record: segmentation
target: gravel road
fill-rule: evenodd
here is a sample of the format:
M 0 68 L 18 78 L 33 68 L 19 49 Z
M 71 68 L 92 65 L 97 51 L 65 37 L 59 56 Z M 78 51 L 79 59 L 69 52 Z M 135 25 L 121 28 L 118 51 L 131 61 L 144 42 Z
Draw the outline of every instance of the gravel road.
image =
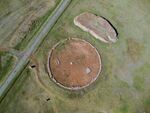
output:
M 69 4 L 70 4 L 71 0 L 62 0 L 55 10 L 53 12 L 44 23 L 37 33 L 35 35 L 32 40 L 31 40 L 27 46 L 27 48 L 25 50 L 24 55 L 20 58 L 18 62 L 12 71 L 9 75 L 5 82 L 0 86 L 0 101 L 2 100 L 4 96 L 8 91 L 11 86 L 12 86 L 15 81 L 19 76 L 19 75 L 21 72 L 25 67 L 28 63 L 29 62 L 29 58 L 37 49 L 40 45 L 42 41 L 43 41 L 45 37 L 52 28 L 58 19 L 64 11 Z

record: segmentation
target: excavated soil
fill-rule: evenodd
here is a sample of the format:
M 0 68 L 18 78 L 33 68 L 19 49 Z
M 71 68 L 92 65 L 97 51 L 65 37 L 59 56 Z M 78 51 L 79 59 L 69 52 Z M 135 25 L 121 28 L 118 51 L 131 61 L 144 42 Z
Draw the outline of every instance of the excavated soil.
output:
M 96 49 L 90 43 L 85 41 L 85 40 L 78 39 L 72 38 L 74 39 L 68 39 L 55 45 L 53 49 L 51 51 L 48 60 L 48 69 L 51 77 L 55 82 L 56 83 L 61 86 L 68 89 L 80 89 L 89 85 L 96 80 L 96 79 L 99 75 L 101 70 L 101 61 L 100 56 Z
M 103 18 L 104 17 L 97 16 L 94 14 L 86 12 L 83 13 L 74 18 L 74 24 L 79 27 L 83 30 L 90 33 L 92 35 L 96 38 L 106 43 L 112 42 L 116 42 L 117 40 L 117 34 L 116 30 L 109 21 Z

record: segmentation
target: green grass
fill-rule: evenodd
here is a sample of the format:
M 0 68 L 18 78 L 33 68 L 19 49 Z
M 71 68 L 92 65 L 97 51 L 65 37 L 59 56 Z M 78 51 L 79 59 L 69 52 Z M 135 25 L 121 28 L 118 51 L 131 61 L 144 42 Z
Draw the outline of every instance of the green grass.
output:
M 124 105 L 120 108 L 120 112 L 123 113 L 129 113 L 128 110 L 128 105 Z
M 148 106 L 150 106 L 150 98 L 146 100 L 145 100 L 144 104 Z
M 128 45 L 127 51 L 132 60 L 135 61 L 139 59 L 142 54 L 143 46 L 141 43 L 137 42 L 133 39 L 132 38 L 130 39 L 131 38 L 127 39 L 127 47 Z
M 9 73 L 15 64 L 16 60 L 15 58 L 8 53 L 6 52 L 0 52 L 0 81 L 1 83 L 4 79 Z
M 59 97 L 60 95 L 57 94 L 57 92 L 62 94 L 62 96 L 66 102 L 64 101 L 63 107 L 69 106 L 69 105 L 72 101 L 80 103 L 77 106 L 79 110 L 78 113 L 84 109 L 86 111 L 93 111 L 93 109 L 98 109 L 94 112 L 100 111 L 104 111 L 109 112 L 109 110 L 115 111 L 116 108 L 119 113 L 130 113 L 136 111 L 134 104 L 138 106 L 142 107 L 138 101 L 133 95 L 138 95 L 135 91 L 132 96 L 132 88 L 135 88 L 134 84 L 141 84 L 137 87 L 143 88 L 145 83 L 138 83 L 142 81 L 140 81 L 134 73 L 138 67 L 135 63 L 140 63 L 146 62 L 142 60 L 145 49 L 145 45 L 148 45 L 150 42 L 148 39 L 147 44 L 140 40 L 139 34 L 143 32 L 143 30 L 148 37 L 148 31 L 145 29 L 143 24 L 139 29 L 136 28 L 137 22 L 137 18 L 131 19 L 138 4 L 131 2 L 134 7 L 126 8 L 130 5 L 128 0 L 124 4 L 118 1 L 120 0 L 106 1 L 108 0 L 102 1 L 95 0 L 93 1 L 88 1 L 85 0 L 81 1 L 73 1 L 66 12 L 62 16 L 46 39 L 43 43 L 37 54 L 39 62 L 46 62 L 47 54 L 52 46 L 59 41 L 70 37 L 85 39 L 95 46 L 101 54 L 102 58 L 102 64 L 103 66 L 101 76 L 97 81 L 97 83 L 91 89 L 79 92 L 80 93 L 70 93 L 67 91 L 63 91 L 58 87 L 47 82 L 47 87 L 51 87 L 49 90 L 53 92 L 54 89 L 54 94 Z M 88 11 L 103 16 L 109 20 L 115 26 L 119 33 L 119 41 L 115 44 L 105 44 L 98 40 L 94 38 L 89 34 L 81 30 L 73 24 L 73 20 L 75 16 L 85 11 Z M 41 65 L 41 72 L 46 78 L 42 81 L 47 81 L 46 77 L 48 73 L 44 71 L 46 70 Z M 123 98 L 126 100 L 126 104 L 120 101 L 118 94 L 121 94 L 121 98 Z M 130 29 L 126 28 L 131 25 L 136 27 L 134 28 Z M 133 86 L 129 85 L 129 80 L 133 82 Z M 128 71 L 131 71 L 131 75 L 125 75 L 129 73 Z M 130 12 L 129 10 L 133 10 L 133 14 L 128 12 Z M 147 12 L 149 10 L 144 9 L 146 14 Z M 139 13 L 139 17 L 144 14 Z M 142 89 L 138 91 L 142 94 Z M 76 108 L 76 105 L 74 105 L 71 107 Z M 145 75 L 142 79 L 145 81 Z M 123 11 L 123 12 L 120 12 L 120 8 Z M 135 79 L 132 80 L 132 75 Z M 131 64 L 134 67 L 130 67 Z M 124 12 L 126 15 L 122 14 Z M 135 33 L 131 33 L 131 31 Z M 66 103 L 69 101 L 70 103 Z
M 149 80 L 149 74 L 150 72 L 149 67 L 150 63 L 149 58 L 150 41 L 149 36 L 149 31 L 150 27 L 148 25 L 150 17 L 145 15 L 149 15 L 149 8 L 148 4 L 150 3 L 148 0 L 139 1 L 141 0 L 134 1 L 126 0 L 127 1 L 115 0 L 102 0 L 73 0 L 71 4 L 61 17 L 57 22 L 52 30 L 48 35 L 38 50 L 35 55 L 40 65 L 40 77 L 44 84 L 45 84 L 44 88 L 46 88 L 50 93 L 41 88 L 39 84 L 35 80 L 35 75 L 31 69 L 31 74 L 28 74 L 30 79 L 23 80 L 27 82 L 20 84 L 16 83 L 21 87 L 19 91 L 15 91 L 15 88 L 8 93 L 15 94 L 15 98 L 19 97 L 22 99 L 18 101 L 18 99 L 12 100 L 7 96 L 1 105 L 2 107 L 7 105 L 7 110 L 3 113 L 7 112 L 10 113 L 15 111 L 11 107 L 18 105 L 22 107 L 16 107 L 16 112 L 27 110 L 29 112 L 39 112 L 42 110 L 46 112 L 54 112 L 55 107 L 56 112 L 65 113 L 106 113 L 134 113 L 143 112 L 150 113 L 149 104 L 149 95 L 150 91 Z M 86 89 L 76 92 L 65 90 L 59 87 L 53 82 L 50 79 L 47 72 L 47 66 L 46 68 L 48 54 L 50 50 L 56 43 L 69 37 L 85 39 L 95 46 L 100 53 L 102 58 L 102 71 L 99 78 L 93 85 Z M 108 19 L 115 27 L 118 31 L 119 35 L 119 40 L 114 44 L 106 44 L 96 39 L 89 34 L 83 31 L 74 25 L 73 22 L 74 17 L 83 12 L 88 11 L 104 17 Z M 52 99 L 51 103 L 45 102 L 43 96 L 46 95 Z M 21 93 L 22 89 L 27 92 L 22 95 Z M 26 76 L 28 75 L 22 72 L 21 76 Z M 41 109 L 33 109 L 34 105 Z M 41 96 L 37 95 L 44 94 Z M 34 100 L 35 96 L 37 98 Z M 25 98 L 28 97 L 28 100 Z
M 50 9 L 43 17 L 41 17 L 37 18 L 34 22 L 33 21 L 30 29 L 26 34 L 22 41 L 15 46 L 14 49 L 23 50 L 24 50 L 24 49 L 35 34 L 41 26 L 50 15 L 54 9 L 55 7 L 51 8 Z M 15 66 L 16 60 L 16 59 L 8 53 L 4 52 L 0 52 L 0 56 L 2 60 L 3 57 L 3 61 L 0 62 L 0 82 L 3 82 L 9 73 L 13 68 L 14 64 Z M 2 2 L 0 2 L 3 7 L 1 7 L 1 8 L 5 7 L 4 8 L 8 9 L 6 8 L 8 5 L 9 4 L 5 4 L 9 1 L 5 1 L 1 3 Z M 56 4 L 54 5 L 59 5 L 57 4 L 61 1 L 57 0 L 56 0 Z M 10 5 L 10 2 L 9 3 Z M 13 5 L 12 6 L 13 8 Z M 11 11 L 11 8 L 10 9 Z
M 11 12 L 7 11 L 10 9 L 7 9 L 9 2 L 9 0 L 1 0 L 0 3 L 0 17 L 4 15 L 3 14 L 7 15 Z
M 24 50 L 25 47 L 27 47 L 27 45 L 29 42 L 30 41 L 31 41 L 34 36 L 38 31 L 42 25 L 47 19 L 51 14 L 55 8 L 55 7 L 51 9 L 44 15 L 45 16 L 40 17 L 35 20 L 34 19 L 34 23 L 33 21 L 30 29 L 26 34 L 22 41 L 15 46 L 14 48 L 18 50 Z M 56 7 L 58 5 L 60 1 L 58 0 L 56 0 L 56 5 L 55 3 Z
M 144 77 L 140 76 L 135 76 L 134 79 L 134 87 L 138 90 L 144 90 Z

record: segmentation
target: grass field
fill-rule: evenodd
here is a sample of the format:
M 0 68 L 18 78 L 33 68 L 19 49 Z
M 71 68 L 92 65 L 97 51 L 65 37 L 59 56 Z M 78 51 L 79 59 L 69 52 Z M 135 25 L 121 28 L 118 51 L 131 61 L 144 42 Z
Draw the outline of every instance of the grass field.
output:
M 39 18 L 40 18 L 46 14 L 46 12 L 53 9 L 55 5 L 55 1 L 53 0 L 42 0 L 44 1 L 36 0 L 29 1 L 27 0 L 21 0 L 23 1 L 17 0 L 11 0 L 13 1 L 5 0 L 1 0 L 0 3 L 0 11 L 1 9 L 0 16 L 0 27 L 2 28 L 0 31 L 0 36 L 4 37 L 2 38 L 0 38 L 0 42 L 1 46 L 6 47 L 14 47 L 27 37 L 26 35 L 35 27 L 35 23 L 36 22 L 38 21 L 38 24 L 36 23 L 36 24 L 37 25 L 40 24 Z
M 0 52 L 0 85 L 5 78 L 6 78 L 10 71 L 13 67 L 15 64 L 16 60 L 15 56 L 14 58 L 12 54 L 11 56 L 8 52 Z
M 24 50 L 27 46 L 29 42 L 41 26 L 50 14 L 51 14 L 55 7 L 59 2 L 59 0 L 47 0 L 42 1 L 36 0 L 29 1 L 23 0 L 24 1 L 14 0 L 10 1 L 10 2 L 7 0 L 6 1 L 2 0 L 1 2 L 0 0 L 0 11 L 1 9 L 0 16 L 0 37 L 1 35 L 0 42 L 0 61 L 1 59 L 0 66 L 0 83 L 2 83 L 7 77 L 7 76 L 11 70 L 12 70 L 19 58 L 21 53 L 23 53 Z M 13 53 L 15 54 L 11 54 L 12 53 Z
M 149 71 L 150 63 L 149 58 L 150 54 L 149 50 L 150 50 L 149 44 L 150 44 L 149 34 L 150 24 L 150 17 L 149 13 L 150 9 L 150 0 L 123 0 L 125 1 L 119 0 L 72 0 L 72 2 L 68 8 L 57 22 L 52 31 L 48 34 L 46 38 L 36 53 L 32 56 L 30 64 L 28 66 L 23 72 L 20 77 L 12 88 L 6 96 L 0 105 L 0 113 L 15 113 L 19 112 L 24 113 L 92 113 L 90 112 L 97 113 L 150 113 L 150 85 L 149 87 L 150 79 L 150 69 Z M 102 72 L 99 77 L 97 81 L 91 86 L 83 90 L 75 92 L 68 91 L 61 88 L 51 81 L 48 75 L 47 68 L 47 61 L 48 53 L 55 43 L 70 37 L 79 38 L 84 39 L 89 42 L 94 46 L 95 46 L 101 55 L 102 59 Z M 85 11 L 88 11 L 104 17 L 108 19 L 114 26 L 117 30 L 119 35 L 119 40 L 114 44 L 106 44 L 96 39 L 89 34 L 81 30 L 73 24 L 73 20 L 75 16 Z M 29 67 L 34 64 L 36 67 L 32 69 L 27 68 Z

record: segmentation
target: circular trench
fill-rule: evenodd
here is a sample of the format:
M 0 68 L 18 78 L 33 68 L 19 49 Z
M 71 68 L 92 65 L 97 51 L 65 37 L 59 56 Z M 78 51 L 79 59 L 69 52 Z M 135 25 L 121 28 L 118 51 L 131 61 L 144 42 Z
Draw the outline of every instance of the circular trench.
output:
M 49 53 L 47 65 L 48 71 L 51 78 L 56 84 L 66 89 L 75 90 L 81 89 L 86 87 L 93 83 L 97 78 L 99 75 L 101 71 L 101 58 L 98 52 L 95 47 L 94 47 L 88 42 L 84 40 L 76 38 L 70 38 L 72 39 L 67 39 L 60 42 L 55 45 L 54 46 L 50 51 Z

